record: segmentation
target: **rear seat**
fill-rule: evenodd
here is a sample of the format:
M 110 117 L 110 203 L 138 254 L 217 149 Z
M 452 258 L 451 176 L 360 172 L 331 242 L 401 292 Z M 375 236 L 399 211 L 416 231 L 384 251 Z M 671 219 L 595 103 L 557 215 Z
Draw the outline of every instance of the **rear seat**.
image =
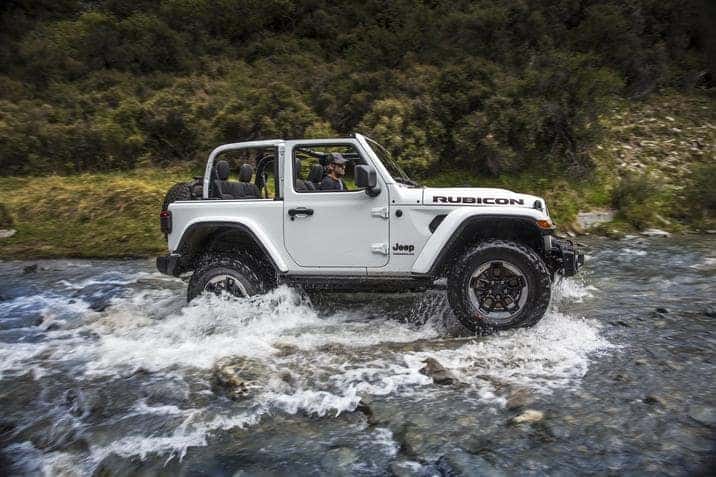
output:
M 238 199 L 259 198 L 259 192 L 258 187 L 250 182 L 253 174 L 253 168 L 248 164 L 243 164 L 239 170 L 239 182 L 229 180 L 230 167 L 227 161 L 222 160 L 217 162 L 216 167 L 216 172 L 218 179 L 216 180 L 221 198 L 227 200 Z

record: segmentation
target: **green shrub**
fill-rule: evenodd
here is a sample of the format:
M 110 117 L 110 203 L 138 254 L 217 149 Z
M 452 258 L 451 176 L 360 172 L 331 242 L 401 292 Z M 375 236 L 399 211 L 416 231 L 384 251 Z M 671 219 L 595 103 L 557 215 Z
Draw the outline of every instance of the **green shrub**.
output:
M 658 182 L 646 174 L 636 174 L 632 173 L 623 177 L 617 185 L 612 194 L 612 205 L 618 212 L 618 217 L 627 222 L 638 229 L 643 229 L 648 227 L 655 221 L 658 208 L 658 196 L 660 188 Z
M 716 220 L 716 189 L 715 185 L 716 177 L 716 163 L 712 162 L 707 164 L 701 164 L 694 168 L 689 178 L 686 196 L 686 202 L 689 206 L 686 212 L 689 219 L 704 228 L 711 228 Z
M 6 229 L 12 227 L 14 223 L 13 219 L 10 214 L 6 206 L 2 203 L 0 203 L 0 229 Z

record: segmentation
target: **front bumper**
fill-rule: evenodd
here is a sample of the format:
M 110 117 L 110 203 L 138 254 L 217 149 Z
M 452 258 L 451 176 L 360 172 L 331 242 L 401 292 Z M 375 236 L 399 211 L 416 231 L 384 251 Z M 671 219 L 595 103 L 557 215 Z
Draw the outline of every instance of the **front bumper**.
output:
M 558 272 L 567 277 L 575 275 L 584 264 L 585 260 L 584 255 L 580 253 L 577 246 L 573 241 L 550 236 L 545 241 L 545 245 L 551 264 L 552 272 Z
M 165 274 L 175 276 L 179 275 L 179 269 L 178 265 L 179 263 L 180 255 L 176 254 L 170 254 L 165 256 L 160 256 L 156 258 L 156 265 L 159 272 Z

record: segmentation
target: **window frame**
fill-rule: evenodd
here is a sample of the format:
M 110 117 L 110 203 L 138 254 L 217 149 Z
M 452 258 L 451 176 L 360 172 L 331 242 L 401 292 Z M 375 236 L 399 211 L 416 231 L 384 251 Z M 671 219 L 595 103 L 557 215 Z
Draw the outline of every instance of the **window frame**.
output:
M 352 147 L 358 155 L 362 162 L 358 163 L 354 162 L 354 167 L 359 164 L 372 165 L 370 158 L 363 150 L 358 141 L 348 140 L 322 140 L 318 141 L 308 141 L 293 144 L 291 148 L 289 177 L 291 178 L 291 189 L 293 193 L 302 195 L 306 194 L 317 193 L 321 194 L 330 193 L 344 194 L 358 192 L 365 193 L 365 188 L 337 191 L 339 190 L 310 190 L 300 191 L 296 190 L 296 177 L 293 170 L 295 166 L 296 154 L 297 149 L 316 147 L 324 148 L 346 146 Z

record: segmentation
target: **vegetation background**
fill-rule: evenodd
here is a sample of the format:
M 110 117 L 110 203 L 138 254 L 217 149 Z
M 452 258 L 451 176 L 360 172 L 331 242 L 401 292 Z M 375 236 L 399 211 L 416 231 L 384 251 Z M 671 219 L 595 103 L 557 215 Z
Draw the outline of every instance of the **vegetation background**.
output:
M 0 240 L 0 257 L 134 255 L 156 254 L 164 247 L 155 218 L 166 187 L 199 171 L 210 150 L 221 143 L 262 138 L 322 137 L 362 132 L 382 142 L 413 176 L 433 184 L 501 185 L 546 196 L 555 216 L 565 229 L 573 228 L 577 211 L 614 206 L 619 213 L 608 231 L 657 225 L 674 230 L 714 228 L 716 161 L 714 145 L 716 115 L 713 88 L 716 63 L 716 3 L 705 0 L 563 0 L 339 1 L 317 0 L 11 0 L 0 3 L 0 228 L 17 229 L 17 234 Z

